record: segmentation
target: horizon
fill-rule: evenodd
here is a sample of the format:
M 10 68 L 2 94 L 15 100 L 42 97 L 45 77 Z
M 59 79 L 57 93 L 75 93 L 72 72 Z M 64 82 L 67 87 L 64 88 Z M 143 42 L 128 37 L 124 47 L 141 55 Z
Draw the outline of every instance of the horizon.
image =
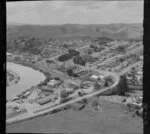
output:
M 39 26 L 43 26 L 56 25 L 56 26 L 59 25 L 57 26 L 62 25 L 114 25 L 118 24 L 116 25 L 123 24 L 123 25 L 130 24 L 144 24 L 142 23 L 138 22 L 140 23 L 137 22 L 133 23 L 135 22 L 131 23 L 107 23 L 97 24 L 99 23 L 95 24 L 94 23 L 88 24 L 83 24 L 75 23 L 71 23 L 57 24 L 33 24 L 23 23 L 11 22 L 7 22 L 7 25 L 30 25 Z
M 123 24 L 136 23 L 143 23 L 143 0 L 139 0 L 141 1 L 34 1 L 26 2 L 28 1 L 16 2 L 8 2 L 6 3 L 7 7 L 7 23 L 19 23 L 25 25 L 61 25 L 70 24 L 89 25 L 108 24 L 125 23 Z

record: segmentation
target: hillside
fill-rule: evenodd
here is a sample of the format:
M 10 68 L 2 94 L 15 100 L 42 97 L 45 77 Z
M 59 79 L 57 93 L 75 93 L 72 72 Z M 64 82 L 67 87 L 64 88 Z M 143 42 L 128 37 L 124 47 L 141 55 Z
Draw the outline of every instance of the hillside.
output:
M 87 39 L 94 40 L 100 38 L 106 38 L 123 40 L 136 39 L 142 39 L 143 33 L 143 31 L 142 24 L 102 24 L 98 25 L 94 24 L 90 25 L 68 24 L 62 25 L 31 25 L 17 24 L 11 23 L 7 28 L 7 51 L 10 52 L 27 52 L 33 54 L 43 54 L 47 51 L 49 53 L 51 53 L 52 46 L 54 47 L 53 48 L 58 50 L 58 46 L 61 50 L 65 40 L 77 40 L 81 39 L 82 40 Z M 73 45 L 78 44 L 77 42 Z
M 24 36 L 35 37 L 41 38 L 40 37 L 48 38 L 53 37 L 68 37 L 79 36 L 83 37 L 87 36 L 92 37 L 108 37 L 114 39 L 126 39 L 137 38 L 141 36 L 142 36 L 143 31 L 142 24 L 102 24 L 96 25 L 98 24 L 87 25 L 73 24 L 55 25 L 17 25 L 13 24 L 9 25 L 8 23 L 7 33 L 8 37 L 8 40 L 13 38 L 16 38 Z

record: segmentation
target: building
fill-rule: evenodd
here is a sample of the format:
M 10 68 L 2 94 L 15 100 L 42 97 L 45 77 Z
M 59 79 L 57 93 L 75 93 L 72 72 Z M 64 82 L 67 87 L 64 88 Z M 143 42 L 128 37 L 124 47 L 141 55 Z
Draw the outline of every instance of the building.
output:
M 143 56 L 140 56 L 140 60 L 143 60 Z
M 34 90 L 28 97 L 28 100 L 33 100 L 39 97 L 39 94 L 38 96 L 39 92 L 38 90 Z
M 50 86 L 42 86 L 42 93 L 43 91 L 53 93 L 53 88 Z
M 37 101 L 35 102 L 41 105 L 43 105 L 52 101 L 53 96 L 51 95 L 49 95 L 49 96 L 41 98 L 38 98 L 34 101 Z
M 58 80 L 53 79 L 51 80 L 48 82 L 47 81 L 47 85 L 53 87 L 58 86 L 61 82 Z
M 11 54 L 13 53 L 8 53 L 7 51 L 6 55 L 9 56 L 13 55 Z
M 92 77 L 90 78 L 97 79 L 100 77 L 98 76 L 94 74 L 95 75 L 90 76 Z
M 141 71 L 137 71 L 137 75 L 143 75 L 143 72 Z
M 83 93 L 88 93 L 86 94 L 93 92 L 93 90 L 94 90 L 92 86 L 84 89 L 82 89 L 83 91 Z

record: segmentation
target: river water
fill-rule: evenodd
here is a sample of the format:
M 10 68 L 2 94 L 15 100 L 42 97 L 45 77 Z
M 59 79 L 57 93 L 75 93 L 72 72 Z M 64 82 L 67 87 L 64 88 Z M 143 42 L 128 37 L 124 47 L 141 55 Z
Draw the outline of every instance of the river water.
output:
M 17 64 L 11 62 L 7 62 L 7 64 L 6 68 L 16 73 L 20 76 L 20 79 L 17 84 L 10 86 L 6 88 L 6 97 L 7 99 L 15 96 L 23 91 L 27 90 L 28 89 L 33 86 L 35 86 L 40 83 L 40 82 L 45 80 L 46 76 L 45 78 L 44 74 L 36 70 L 32 69 L 32 68 Z

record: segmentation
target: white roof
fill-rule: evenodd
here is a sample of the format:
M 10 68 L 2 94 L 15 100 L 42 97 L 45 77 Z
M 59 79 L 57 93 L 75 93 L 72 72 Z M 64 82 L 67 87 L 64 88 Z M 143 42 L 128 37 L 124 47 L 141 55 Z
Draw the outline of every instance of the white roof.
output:
M 143 74 L 143 72 L 142 71 L 138 71 L 137 74 Z
M 140 59 L 143 59 L 143 56 L 140 56 Z
M 57 83 L 57 80 L 53 80 L 55 79 L 51 80 L 46 84 L 49 85 L 53 85 Z
M 11 53 L 6 53 L 6 55 L 11 55 Z
M 93 78 L 98 78 L 100 76 L 94 75 L 90 76 Z
M 72 88 L 65 88 L 66 91 L 71 91 L 75 89 Z

